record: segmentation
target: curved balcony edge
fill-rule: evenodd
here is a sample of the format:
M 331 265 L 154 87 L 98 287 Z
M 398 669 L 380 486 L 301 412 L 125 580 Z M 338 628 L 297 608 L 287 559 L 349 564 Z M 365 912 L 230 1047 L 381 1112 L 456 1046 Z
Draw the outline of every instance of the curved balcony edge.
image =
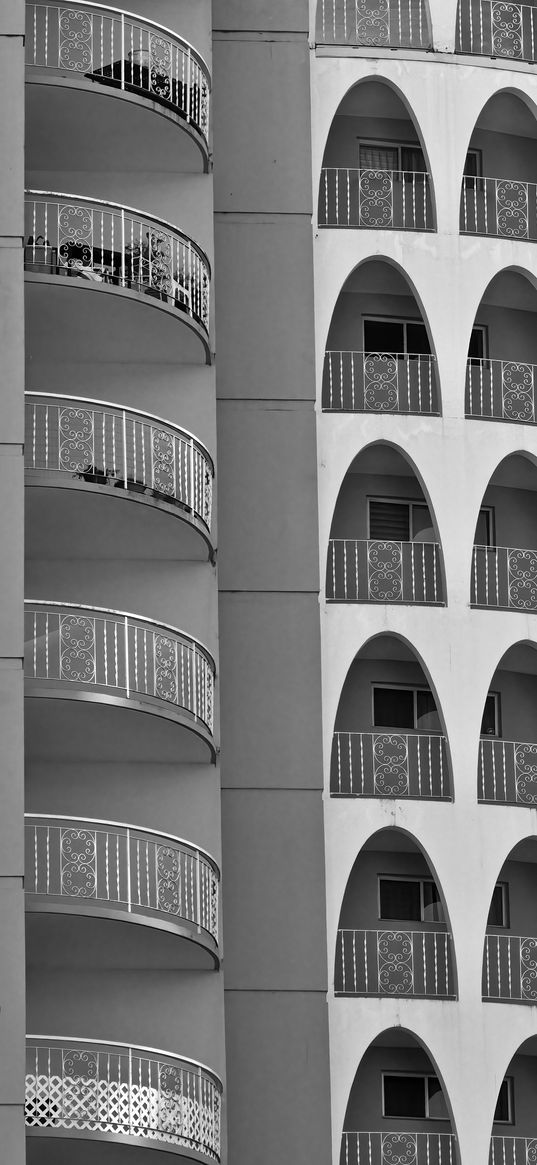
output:
M 140 924 L 177 934 L 207 949 L 219 966 L 219 868 L 213 857 L 205 850 L 173 835 L 124 823 L 63 815 L 25 813 L 25 845 L 26 861 L 25 894 L 26 910 L 31 912 L 74 914 Z

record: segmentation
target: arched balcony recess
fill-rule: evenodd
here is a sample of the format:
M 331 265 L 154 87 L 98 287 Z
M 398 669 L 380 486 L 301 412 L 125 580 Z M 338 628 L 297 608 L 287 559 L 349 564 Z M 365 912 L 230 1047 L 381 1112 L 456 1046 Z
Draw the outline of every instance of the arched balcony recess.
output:
M 356 457 L 346 474 L 336 504 L 330 534 L 326 582 L 326 598 L 328 602 L 363 602 L 437 605 L 444 602 L 441 553 L 434 516 L 413 469 L 398 450 L 386 444 L 371 445 Z
M 525 61 L 534 62 L 537 58 L 537 4 L 532 0 L 521 3 L 516 0 L 458 0 L 456 51 L 506 59 L 506 66 L 511 61 Z
M 509 649 L 502 658 L 492 678 L 483 711 L 479 752 L 478 779 L 478 800 L 485 803 L 516 805 L 534 809 L 537 805 L 537 740 L 534 711 L 537 699 L 537 652 L 533 644 L 519 643 Z
M 195 1061 L 154 1049 L 89 1039 L 29 1035 L 27 1039 L 25 1116 L 30 1161 L 72 1161 L 73 1151 L 72 1140 L 93 1142 L 95 1156 L 86 1145 L 84 1160 L 111 1161 L 103 1141 L 136 1148 L 142 1163 L 149 1159 L 144 1150 L 159 1150 L 197 1161 L 220 1161 L 220 1122 L 222 1083 L 214 1072 Z M 47 1142 L 52 1137 L 54 1145 L 53 1156 L 45 1155 Z M 40 1144 L 32 1145 L 32 1138 L 43 1138 Z
M 411 838 L 394 828 L 376 834 L 366 843 L 355 862 L 346 887 L 339 920 L 336 951 L 334 985 L 336 994 L 443 999 L 454 999 L 456 994 L 453 950 L 448 918 L 442 895 L 423 852 Z
M 427 0 L 317 0 L 316 42 L 328 44 L 350 44 L 380 48 L 391 48 L 408 47 L 416 49 L 432 49 L 432 39 Z
M 492 97 L 485 106 L 478 120 L 471 138 L 465 163 L 461 195 L 460 228 L 462 234 L 484 235 L 512 240 L 537 241 L 537 120 L 522 97 L 510 92 L 504 91 Z
M 340 1165 L 388 1165 L 391 1161 L 407 1162 L 413 1165 L 458 1165 L 458 1151 L 443 1083 L 427 1052 L 414 1036 L 403 1028 L 385 1030 L 369 1047 L 359 1066 L 351 1089 L 345 1117 L 341 1148 Z
M 537 326 L 537 291 L 527 276 L 514 270 L 507 270 L 496 276 L 489 285 L 479 307 L 471 335 L 467 362 L 465 408 L 465 417 L 528 424 L 537 424 L 537 344 L 535 339 Z
M 436 359 L 432 351 L 430 331 L 404 273 L 390 263 L 376 259 L 362 264 L 347 279 L 337 300 L 328 335 L 323 372 L 322 411 L 332 411 L 439 415 L 440 409 Z
M 489 1165 L 532 1165 L 537 1153 L 537 1121 L 535 1113 L 535 1098 L 537 1087 L 537 1039 L 531 1036 L 521 1046 L 509 1064 L 499 1090 L 495 1108 L 489 1158 Z
M 332 745 L 330 791 L 332 797 L 373 797 L 436 800 L 451 800 L 451 784 L 446 740 L 435 697 L 423 668 L 409 646 L 393 636 L 383 635 L 370 640 L 361 650 L 351 666 L 340 696 Z
M 433 191 L 423 144 L 412 115 L 397 92 L 387 83 L 375 80 L 367 80 L 356 85 L 348 91 L 337 110 L 328 136 L 321 172 L 318 221 L 320 227 L 339 228 L 432 231 L 435 227 Z
M 533 837 L 518 844 L 511 853 L 501 869 L 490 904 L 484 947 L 482 989 L 483 999 L 492 1002 L 512 1002 L 537 1005 L 537 840 Z
M 537 486 L 537 470 L 530 458 L 522 454 L 513 454 L 503 460 L 493 475 L 483 498 L 478 517 L 474 542 L 471 585 L 471 605 L 475 607 L 495 608 L 508 611 L 537 612 L 537 514 L 535 502 Z
M 149 19 L 105 5 L 75 1 L 67 7 L 53 3 L 26 3 L 26 61 L 30 108 L 28 154 L 30 169 L 98 169 L 115 155 L 110 153 L 111 139 L 115 138 L 117 170 L 139 170 L 141 153 L 148 170 L 173 147 L 181 169 L 197 169 L 208 166 L 210 79 L 206 62 L 189 42 Z M 47 128 L 48 165 L 43 166 L 43 143 L 38 140 Z M 110 126 L 96 138 L 95 128 L 104 115 Z M 147 121 L 147 112 L 153 113 L 152 134 Z

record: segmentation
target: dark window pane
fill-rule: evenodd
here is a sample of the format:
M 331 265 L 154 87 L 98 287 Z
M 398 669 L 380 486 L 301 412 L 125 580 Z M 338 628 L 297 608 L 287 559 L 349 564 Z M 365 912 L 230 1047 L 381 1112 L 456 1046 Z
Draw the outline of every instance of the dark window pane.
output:
M 428 1115 L 433 1118 L 442 1119 L 449 1119 L 449 1116 L 440 1081 L 435 1077 L 427 1077 L 428 1104 Z
M 395 171 L 399 169 L 398 154 L 398 148 L 389 146 L 370 144 L 372 145 L 360 145 L 360 168 L 365 169 L 379 169 Z
M 377 352 L 400 353 L 405 352 L 404 335 L 404 326 L 402 322 L 386 320 L 366 320 L 364 322 L 364 348 L 366 352 Z
M 423 1077 L 403 1076 L 389 1076 L 385 1075 L 383 1079 L 384 1085 L 384 1116 L 392 1117 L 424 1118 L 426 1114 L 425 1109 L 425 1081 Z
M 479 154 L 475 151 L 468 151 L 465 162 L 464 172 L 466 176 L 476 177 L 479 176 Z
M 373 693 L 374 715 L 374 726 L 390 728 L 414 728 L 414 694 L 412 690 L 375 687 Z
M 441 731 L 441 726 L 440 721 L 433 696 L 431 692 L 418 690 L 417 695 L 417 703 L 416 728 L 421 732 L 427 733 Z
M 407 325 L 407 352 L 414 354 L 430 354 L 430 346 L 426 328 L 423 323 L 409 323 Z
M 410 541 L 410 509 L 409 504 L 371 500 L 369 504 L 369 538 L 373 540 Z
M 490 546 L 492 543 L 492 515 L 490 509 L 480 509 L 476 527 L 475 544 L 479 546 Z
M 506 925 L 505 910 L 505 889 L 503 885 L 499 884 L 495 886 L 493 893 L 487 921 L 487 925 L 499 927 Z
M 497 735 L 498 726 L 497 725 L 497 709 L 496 696 L 489 693 L 486 698 L 481 727 L 481 735 L 488 735 L 493 736 Z
M 437 887 L 434 882 L 425 882 L 423 886 L 423 921 L 436 921 L 440 922 L 444 921 L 442 905 Z
M 401 152 L 402 162 L 402 167 L 403 171 L 425 173 L 426 169 L 425 161 L 423 153 L 420 147 L 417 145 L 415 146 L 403 147 Z
M 504 1079 L 501 1084 L 494 1114 L 494 1122 L 510 1122 L 512 1118 L 511 1114 L 510 1095 L 510 1079 Z
M 384 879 L 380 879 L 380 918 L 385 919 L 391 919 L 415 921 L 421 921 L 421 906 L 420 885 L 419 881 L 411 881 Z
M 480 328 L 473 328 L 471 335 L 468 354 L 468 358 L 480 359 L 484 358 L 484 331 Z

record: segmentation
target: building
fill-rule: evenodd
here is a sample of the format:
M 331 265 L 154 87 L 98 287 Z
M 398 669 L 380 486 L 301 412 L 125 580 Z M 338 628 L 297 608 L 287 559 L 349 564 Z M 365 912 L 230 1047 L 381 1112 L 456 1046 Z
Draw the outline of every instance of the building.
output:
M 529 1165 L 537 1154 L 536 667 L 537 559 L 536 316 L 537 300 L 537 3 L 461 0 L 133 0 L 134 13 L 98 4 L 5 0 L 0 15 L 2 166 L 0 196 L 2 570 L 1 656 L 0 1117 L 3 1165 L 151 1165 L 161 1159 L 247 1165 Z

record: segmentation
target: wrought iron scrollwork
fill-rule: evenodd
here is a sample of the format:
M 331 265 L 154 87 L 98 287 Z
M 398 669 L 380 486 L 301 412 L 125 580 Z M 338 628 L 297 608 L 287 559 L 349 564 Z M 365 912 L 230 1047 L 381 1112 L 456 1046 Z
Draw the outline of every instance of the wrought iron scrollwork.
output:
M 150 85 L 151 91 L 161 98 L 167 100 L 171 99 L 171 43 L 166 39 L 160 36 L 151 34 L 149 42 L 150 68 Z
M 508 0 L 491 0 L 492 40 L 493 54 L 515 58 L 522 58 L 522 6 L 517 3 L 508 2 Z
M 537 1165 L 537 1139 L 526 1139 L 526 1165 Z
M 368 578 L 369 598 L 374 601 L 385 602 L 400 601 L 402 597 L 403 580 L 402 553 L 402 546 L 401 542 L 385 541 L 380 542 L 368 542 Z
M 99 1112 L 98 1054 L 87 1050 L 77 1049 L 66 1049 L 63 1053 L 63 1067 L 62 1080 L 57 1082 L 60 1086 L 61 1106 L 60 1110 L 66 1127 L 73 1127 L 74 1122 L 85 1122 L 98 1119 Z
M 413 957 L 412 938 L 409 932 L 395 931 L 379 932 L 377 943 L 379 989 L 380 993 L 394 995 L 411 994 L 413 990 L 414 977 L 413 972 Z
M 153 429 L 151 433 L 153 466 L 153 487 L 161 493 L 173 496 L 175 492 L 174 467 L 174 442 L 171 435 L 162 430 Z
M 537 552 L 532 550 L 513 549 L 508 551 L 508 584 L 509 606 L 517 609 L 528 610 L 537 610 Z
M 366 353 L 364 357 L 364 406 L 367 411 L 381 412 L 398 411 L 399 405 L 398 372 L 398 362 L 397 358 L 387 353 Z
M 356 43 L 374 46 L 388 46 L 390 42 L 390 0 L 356 0 Z
M 77 474 L 94 464 L 94 415 L 91 410 L 79 408 L 60 407 L 58 411 L 59 455 L 59 469 Z
M 96 855 L 97 844 L 95 831 L 78 828 L 65 828 L 60 831 L 61 863 L 61 885 L 62 893 L 72 897 L 85 898 L 95 898 L 97 890 Z
M 183 1091 L 180 1071 L 174 1065 L 160 1065 L 159 1074 L 159 1111 L 158 1116 L 160 1129 L 165 1132 L 167 1131 L 176 1135 L 180 1135 L 183 1127 Z
M 168 637 L 155 635 L 154 640 L 155 662 L 155 695 L 166 701 L 176 703 L 178 698 L 177 681 L 177 658 L 175 641 Z
M 503 415 L 505 419 L 509 420 L 529 423 L 535 421 L 534 382 L 534 372 L 531 364 L 510 361 L 502 363 L 502 393 Z
M 520 953 L 521 995 L 524 1000 L 537 1001 L 537 938 L 530 938 L 521 939 Z
M 503 237 L 516 238 L 529 238 L 528 198 L 528 184 L 517 180 L 496 180 L 496 213 L 498 234 Z
M 60 679 L 85 683 L 94 683 L 96 678 L 96 657 L 95 624 L 93 619 L 85 616 L 66 615 L 60 617 Z
M 516 745 L 514 754 L 515 764 L 515 775 L 516 797 L 518 802 L 527 805 L 537 805 L 537 744 L 524 743 Z
M 91 69 L 92 62 L 92 36 L 93 30 L 91 14 L 80 10 L 67 9 L 59 9 L 59 67 L 83 73 Z
M 393 172 L 386 170 L 359 170 L 359 208 L 360 226 L 371 228 L 389 228 L 393 226 L 394 218 L 394 191 Z
M 408 743 L 405 735 L 395 734 L 374 735 L 373 742 L 373 761 L 375 794 L 381 796 L 399 797 L 408 795 L 409 789 L 409 776 Z
M 93 218 L 90 210 L 82 205 L 62 204 L 58 206 L 58 250 L 60 265 L 72 268 L 88 267 L 92 265 L 93 257 Z
M 173 286 L 172 263 L 172 250 L 171 237 L 163 232 L 150 231 L 149 236 L 149 253 L 151 277 L 151 286 L 167 295 L 171 295 Z
M 178 914 L 181 888 L 181 874 L 180 857 L 179 852 L 166 846 L 158 845 L 157 850 L 157 884 L 158 908 L 170 914 Z
M 386 1133 L 382 1135 L 382 1165 L 414 1165 L 417 1161 L 417 1139 L 416 1134 L 408 1133 Z

